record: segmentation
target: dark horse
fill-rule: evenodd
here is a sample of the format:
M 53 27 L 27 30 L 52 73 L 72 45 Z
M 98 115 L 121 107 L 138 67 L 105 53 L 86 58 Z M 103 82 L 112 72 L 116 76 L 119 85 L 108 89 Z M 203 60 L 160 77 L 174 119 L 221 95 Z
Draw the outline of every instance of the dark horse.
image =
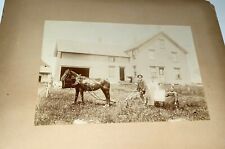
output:
M 82 101 L 84 104 L 84 100 L 83 93 L 85 91 L 94 91 L 100 89 L 101 89 L 104 94 L 106 98 L 106 105 L 110 105 L 110 82 L 106 80 L 102 79 L 91 79 L 87 77 L 83 76 L 80 75 L 73 71 L 69 69 L 67 69 L 64 73 L 61 78 L 62 83 L 65 84 L 66 80 L 73 80 L 70 87 L 73 88 L 75 88 L 76 91 L 74 104 L 76 104 L 78 98 L 79 92 L 81 95 Z

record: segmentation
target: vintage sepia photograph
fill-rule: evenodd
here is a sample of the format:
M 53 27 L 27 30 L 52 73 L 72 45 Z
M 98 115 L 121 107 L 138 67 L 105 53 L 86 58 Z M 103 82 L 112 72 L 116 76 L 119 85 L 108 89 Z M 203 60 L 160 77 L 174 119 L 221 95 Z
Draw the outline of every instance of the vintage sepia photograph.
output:
M 199 66 L 191 28 L 190 26 L 155 25 L 139 24 L 133 24 L 89 22 L 65 21 L 55 21 L 47 20 L 44 25 L 41 60 L 38 82 L 38 99 L 35 111 L 34 125 L 54 125 L 104 123 L 154 122 L 163 122 L 208 120 L 210 119 Z

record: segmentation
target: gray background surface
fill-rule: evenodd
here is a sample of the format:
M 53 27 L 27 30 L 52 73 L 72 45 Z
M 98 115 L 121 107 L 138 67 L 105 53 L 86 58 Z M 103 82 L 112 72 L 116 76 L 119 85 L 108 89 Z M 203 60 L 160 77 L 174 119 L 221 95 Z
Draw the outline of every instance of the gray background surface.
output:
M 123 0 L 125 1 L 109 0 L 105 1 L 99 0 L 94 1 L 90 0 L 68 0 L 64 1 L 58 0 L 8 0 L 5 4 L 5 9 L 4 20 L 0 27 L 0 77 L 1 81 L 0 86 L 0 148 L 7 149 L 34 149 L 65 148 L 69 149 L 80 148 L 95 148 L 99 149 L 104 148 L 112 149 L 117 148 L 127 148 L 134 149 L 139 148 L 146 149 L 151 147 L 155 149 L 159 148 L 162 149 L 187 148 L 210 149 L 215 148 L 220 149 L 225 148 L 225 107 L 224 93 L 225 87 L 225 72 L 224 68 L 225 62 L 225 52 L 224 45 L 214 9 L 209 3 L 202 0 L 159 0 L 145 1 Z M 96 21 L 101 22 L 130 23 L 165 25 L 190 25 L 192 28 L 194 41 L 206 94 L 211 120 L 192 122 L 187 121 L 179 122 L 131 123 L 127 124 L 106 124 L 42 126 L 38 127 L 33 125 L 35 107 L 37 100 L 38 76 L 40 61 L 43 32 L 44 20 Z

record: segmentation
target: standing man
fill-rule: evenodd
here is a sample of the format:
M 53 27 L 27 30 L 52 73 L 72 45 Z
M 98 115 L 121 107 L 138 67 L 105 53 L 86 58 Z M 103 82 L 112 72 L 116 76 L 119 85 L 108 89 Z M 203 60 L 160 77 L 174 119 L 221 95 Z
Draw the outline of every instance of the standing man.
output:
M 137 76 L 138 80 L 137 85 L 137 90 L 140 94 L 140 98 L 141 98 L 143 102 L 145 100 L 145 105 L 149 104 L 148 103 L 148 99 L 144 99 L 146 98 L 144 96 L 146 92 L 147 87 L 145 81 L 143 80 L 143 76 L 144 75 L 140 74 L 138 75 Z

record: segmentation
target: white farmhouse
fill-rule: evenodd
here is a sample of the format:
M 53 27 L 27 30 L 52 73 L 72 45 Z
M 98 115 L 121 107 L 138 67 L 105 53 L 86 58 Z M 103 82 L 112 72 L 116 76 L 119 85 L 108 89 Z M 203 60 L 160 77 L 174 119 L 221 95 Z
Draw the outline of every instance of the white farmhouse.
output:
M 152 81 L 156 81 L 162 83 L 190 83 L 190 76 L 187 64 L 187 56 L 188 52 L 177 43 L 170 37 L 166 33 L 161 32 L 133 48 L 131 49 L 124 49 L 123 51 L 113 50 L 115 47 L 102 45 L 86 44 L 76 43 L 73 41 L 57 41 L 56 52 L 57 61 L 56 64 L 55 75 L 53 76 L 54 80 L 59 81 L 61 77 L 65 70 L 69 68 L 85 76 L 92 78 L 103 78 L 107 79 L 112 82 L 125 81 L 130 77 L 134 77 L 138 74 L 142 74 L 146 80 Z
M 126 51 L 126 52 L 130 57 L 130 64 L 132 67 L 133 75 L 140 74 L 144 76 L 146 80 L 159 82 L 162 83 L 180 83 L 178 84 L 190 83 L 190 76 L 188 68 L 187 60 L 187 56 L 188 52 L 178 44 L 166 34 L 162 32 L 161 32 L 149 39 L 139 45 L 138 46 Z

